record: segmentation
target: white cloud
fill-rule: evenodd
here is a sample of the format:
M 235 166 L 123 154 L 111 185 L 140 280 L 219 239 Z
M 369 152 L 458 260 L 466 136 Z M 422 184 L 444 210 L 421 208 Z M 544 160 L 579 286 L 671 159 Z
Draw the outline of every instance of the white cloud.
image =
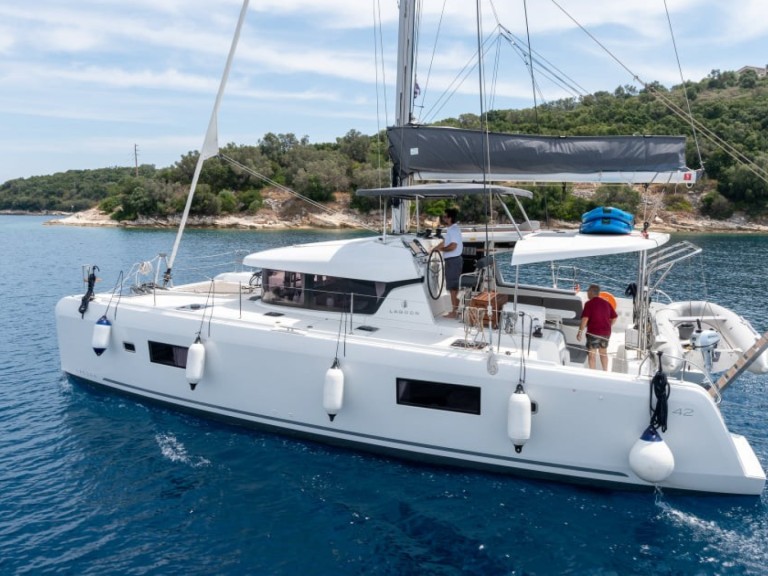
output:
M 89 29 L 76 27 L 72 28 L 54 27 L 45 34 L 45 45 L 48 50 L 59 52 L 86 52 L 97 48 L 103 43 L 102 34 L 94 33 Z
M 70 161 L 77 150 L 88 150 L 88 162 L 96 162 L 100 151 L 123 150 L 136 142 L 161 165 L 200 144 L 241 4 L 240 0 L 133 0 L 129 3 L 94 0 L 4 0 L 0 5 L 0 149 L 19 149 L 18 133 L 23 133 L 30 152 L 0 165 L 0 181 L 27 173 L 46 173 L 45 165 Z M 397 13 L 396 0 L 252 0 L 221 112 L 221 142 L 241 136 L 255 142 L 266 131 L 308 134 L 312 141 L 340 136 L 352 127 L 369 133 L 382 126 L 375 107 L 384 110 L 383 92 L 376 82 L 386 77 L 392 109 Z M 760 46 L 768 31 L 763 0 L 667 0 L 685 77 L 698 80 L 713 69 L 736 69 L 744 64 L 765 65 L 768 61 Z M 669 85 L 679 81 L 664 3 L 645 0 L 556 0 L 639 77 Z M 589 91 L 608 90 L 632 82 L 632 76 L 595 45 L 551 0 L 527 2 L 532 48 Z M 447 0 L 437 54 L 431 58 L 442 2 L 425 2 L 420 34 L 419 76 L 426 112 L 452 84 L 475 50 L 474 1 Z M 517 54 L 502 45 L 500 66 L 496 70 L 494 46 L 486 59 L 486 80 L 496 77 L 495 107 L 531 106 L 530 79 Z M 432 119 L 478 111 L 474 75 L 457 88 L 455 96 Z M 521 2 L 494 1 L 499 21 L 523 40 L 527 36 Z M 383 18 L 384 72 L 374 59 L 374 13 Z M 484 33 L 490 34 L 496 22 L 489 3 L 484 1 Z M 567 95 L 540 77 L 547 101 Z M 114 155 L 105 158 L 103 166 L 114 163 Z M 35 148 L 55 151 L 35 155 Z
M 15 36 L 13 32 L 10 27 L 4 26 L 0 26 L 0 54 L 8 53 L 14 45 L 16 41 Z

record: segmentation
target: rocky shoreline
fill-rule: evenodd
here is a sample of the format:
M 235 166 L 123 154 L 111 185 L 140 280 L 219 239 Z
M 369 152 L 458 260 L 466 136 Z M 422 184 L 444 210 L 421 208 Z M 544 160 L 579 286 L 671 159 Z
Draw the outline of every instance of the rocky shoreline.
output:
M 270 213 L 251 215 L 227 215 L 215 217 L 190 217 L 187 226 L 192 227 L 258 230 L 319 229 L 367 228 L 375 230 L 381 228 L 381 216 L 377 215 L 362 217 L 356 213 L 311 214 L 307 213 L 285 218 L 269 210 Z M 695 219 L 687 215 L 669 214 L 654 217 L 650 228 L 657 231 L 696 233 L 745 233 L 764 234 L 768 233 L 768 226 L 747 220 L 744 216 L 735 216 L 728 220 Z M 96 208 L 48 220 L 45 225 L 55 225 L 95 227 L 158 228 L 177 228 L 180 222 L 180 216 L 165 218 L 142 218 L 132 221 L 117 222 Z M 551 228 L 575 228 L 577 223 L 555 221 L 550 223 Z
M 187 223 L 187 227 L 200 228 L 218 228 L 252 230 L 323 229 L 359 228 L 377 230 L 380 226 L 380 215 L 362 215 L 349 208 L 349 194 L 337 193 L 337 200 L 328 204 L 326 212 L 297 200 L 286 192 L 272 189 L 264 196 L 264 207 L 255 214 L 224 214 L 216 216 L 189 216 Z M 141 217 L 135 220 L 119 222 L 111 219 L 109 215 L 96 208 L 70 214 L 61 214 L 64 217 L 50 220 L 46 224 L 53 225 L 140 228 L 176 228 L 180 225 L 181 215 L 175 215 L 167 217 Z
M 365 221 L 355 220 L 354 216 L 343 214 L 311 214 L 284 220 L 276 216 L 253 215 L 229 215 L 213 217 L 189 216 L 187 227 L 202 228 L 217 228 L 259 230 L 276 230 L 326 228 L 363 228 L 371 225 Z M 182 220 L 179 215 L 166 218 L 140 218 L 135 220 L 119 222 L 111 219 L 109 215 L 96 209 L 92 209 L 45 221 L 45 225 L 59 225 L 93 227 L 156 228 L 177 228 Z
M 189 216 L 187 227 L 254 230 L 327 229 L 366 229 L 378 231 L 382 225 L 382 216 L 380 212 L 362 214 L 350 208 L 350 194 L 337 192 L 335 201 L 326 205 L 327 212 L 305 203 L 283 190 L 269 189 L 264 192 L 264 205 L 256 214 L 230 214 L 214 216 Z M 650 219 L 651 230 L 684 233 L 735 233 L 768 234 L 768 225 L 760 220 L 747 218 L 744 214 L 736 214 L 727 220 L 714 220 L 685 212 L 669 212 L 657 208 Z M 97 208 L 74 213 L 49 213 L 53 218 L 44 224 L 50 225 L 96 227 L 152 228 L 178 228 L 181 219 L 179 214 L 165 218 L 141 218 L 131 221 L 115 221 Z M 578 222 L 551 221 L 540 225 L 544 228 L 577 228 Z M 650 204 L 657 206 L 663 205 L 657 199 L 652 199 Z M 437 222 L 426 221 L 423 226 L 436 226 Z M 642 217 L 636 219 L 638 226 L 643 222 Z

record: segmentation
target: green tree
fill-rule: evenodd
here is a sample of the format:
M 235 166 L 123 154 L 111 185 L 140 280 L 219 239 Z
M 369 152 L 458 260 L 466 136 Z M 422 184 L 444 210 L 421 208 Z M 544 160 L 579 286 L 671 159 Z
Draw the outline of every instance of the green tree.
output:
M 117 186 L 120 209 L 113 215 L 116 220 L 132 220 L 142 217 L 150 217 L 164 212 L 166 197 L 162 188 L 157 181 L 144 178 L 126 177 Z
M 218 193 L 218 197 L 220 205 L 221 212 L 226 213 L 233 213 L 238 211 L 239 205 L 238 201 L 234 193 L 230 190 L 223 190 Z
M 190 210 L 191 214 L 203 216 L 214 216 L 219 214 L 221 210 L 221 204 L 219 198 L 212 191 L 208 185 L 204 184 L 199 184 L 196 190 Z
M 734 211 L 733 204 L 726 198 L 716 192 L 711 192 L 704 195 L 701 200 L 701 207 L 702 213 L 713 218 L 722 220 L 731 217 Z
M 764 178 L 758 175 L 751 169 L 745 166 L 740 165 L 731 167 L 725 170 L 718 184 L 718 190 L 722 195 L 741 208 L 754 212 L 765 212 L 768 201 L 768 184 Z M 757 160 L 756 165 L 758 169 L 762 169 L 764 174 L 768 169 L 767 156 Z
M 357 196 L 354 191 L 361 189 L 370 189 L 387 187 L 390 179 L 390 171 L 385 169 L 376 169 L 367 164 L 355 166 L 352 170 L 352 176 L 350 182 L 350 186 L 353 192 L 350 200 L 350 207 L 364 213 L 368 213 L 381 207 L 382 203 L 379 197 L 365 197 Z
M 241 192 L 238 196 L 239 209 L 254 213 L 258 211 L 263 206 L 263 199 L 260 190 L 256 189 L 249 189 Z
M 293 149 L 286 157 L 290 162 L 291 171 L 286 172 L 289 184 L 298 192 L 314 200 L 323 202 L 332 200 L 334 191 L 350 191 L 350 180 L 348 174 L 350 167 L 350 161 L 338 151 L 320 149 L 310 146 L 300 146 Z
M 637 210 L 641 197 L 639 192 L 627 185 L 611 184 L 606 184 L 597 188 L 594 195 L 593 200 L 597 205 L 612 206 L 628 212 L 634 214 Z
M 756 87 L 758 83 L 758 77 L 756 71 L 751 69 L 747 69 L 738 76 L 738 84 L 740 88 L 747 89 L 752 89 Z
M 345 136 L 336 139 L 340 152 L 352 160 L 359 163 L 366 163 L 371 141 L 370 137 L 366 136 L 355 130 L 350 130 Z

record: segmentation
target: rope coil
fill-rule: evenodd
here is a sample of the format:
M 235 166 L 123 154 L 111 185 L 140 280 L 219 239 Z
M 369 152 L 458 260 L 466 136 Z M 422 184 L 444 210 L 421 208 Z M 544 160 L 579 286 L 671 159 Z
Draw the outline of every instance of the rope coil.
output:
M 668 399 L 671 392 L 671 388 L 666 375 L 663 371 L 661 361 L 663 352 L 657 352 L 658 358 L 658 369 L 651 381 L 650 388 L 649 407 L 651 414 L 650 425 L 655 430 L 660 428 L 664 433 L 667 429 L 668 407 Z M 654 395 L 656 399 L 656 403 L 654 407 L 653 401 Z

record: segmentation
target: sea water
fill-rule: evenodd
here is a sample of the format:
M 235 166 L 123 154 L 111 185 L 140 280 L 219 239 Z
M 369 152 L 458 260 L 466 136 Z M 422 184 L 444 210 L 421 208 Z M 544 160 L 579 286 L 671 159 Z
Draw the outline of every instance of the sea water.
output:
M 172 247 L 174 231 L 43 226 L 44 217 L 0 216 L 0 249 L 2 253 L 0 336 L 0 574 L 441 574 L 639 574 L 766 574 L 768 562 L 768 497 L 709 496 L 606 490 L 403 462 L 218 423 L 113 394 L 71 385 L 60 372 L 53 307 L 63 294 L 83 294 L 82 265 L 99 265 L 99 291 L 111 289 L 121 272 Z M 741 310 L 761 333 L 768 328 L 768 236 L 687 236 L 705 249 L 705 256 L 689 269 L 694 280 L 675 279 L 675 299 L 704 291 L 714 300 Z M 196 269 L 200 255 L 246 252 L 282 244 L 338 237 L 340 233 L 213 231 L 188 231 L 175 267 L 182 278 Z M 747 374 L 725 393 L 721 409 L 731 430 L 747 436 L 764 466 L 768 466 L 767 378 Z M 601 266 L 606 277 L 632 281 L 610 258 Z

